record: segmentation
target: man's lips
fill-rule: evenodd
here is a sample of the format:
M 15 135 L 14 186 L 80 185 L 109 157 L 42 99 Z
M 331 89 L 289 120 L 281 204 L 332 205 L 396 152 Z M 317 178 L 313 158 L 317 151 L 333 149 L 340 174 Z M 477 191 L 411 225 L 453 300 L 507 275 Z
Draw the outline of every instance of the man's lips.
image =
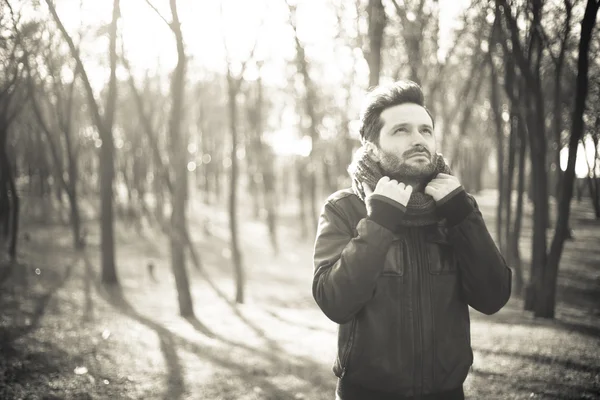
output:
M 429 154 L 425 152 L 413 152 L 408 155 L 407 158 L 420 157 L 418 156 L 422 157 L 429 158 Z

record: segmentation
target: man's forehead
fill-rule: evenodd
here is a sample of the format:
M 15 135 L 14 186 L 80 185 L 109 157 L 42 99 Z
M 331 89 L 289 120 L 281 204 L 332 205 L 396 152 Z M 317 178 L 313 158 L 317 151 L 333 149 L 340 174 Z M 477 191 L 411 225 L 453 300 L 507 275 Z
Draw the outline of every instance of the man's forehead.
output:
M 402 104 L 393 106 L 386 109 L 381 113 L 381 118 L 385 126 L 386 125 L 411 124 L 433 126 L 431 117 L 425 108 L 417 104 L 411 103 L 404 103 Z

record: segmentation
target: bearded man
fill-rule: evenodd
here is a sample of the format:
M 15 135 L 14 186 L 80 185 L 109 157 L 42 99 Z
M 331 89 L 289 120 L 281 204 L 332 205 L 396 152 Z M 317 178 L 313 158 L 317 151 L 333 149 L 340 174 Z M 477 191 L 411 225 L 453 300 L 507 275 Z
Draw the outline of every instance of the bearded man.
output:
M 470 334 L 469 306 L 480 312 L 490 315 L 500 310 L 509 299 L 511 291 L 511 273 L 490 235 L 474 198 L 467 194 L 436 149 L 433 118 L 425 107 L 422 90 L 415 82 L 405 80 L 373 90 L 362 116 L 361 139 L 362 145 L 349 169 L 353 181 L 352 188 L 338 191 L 328 198 L 321 213 L 314 251 L 313 297 L 325 315 L 338 324 L 338 350 L 333 370 L 338 379 L 335 398 L 342 400 L 464 399 L 463 385 L 473 361 Z

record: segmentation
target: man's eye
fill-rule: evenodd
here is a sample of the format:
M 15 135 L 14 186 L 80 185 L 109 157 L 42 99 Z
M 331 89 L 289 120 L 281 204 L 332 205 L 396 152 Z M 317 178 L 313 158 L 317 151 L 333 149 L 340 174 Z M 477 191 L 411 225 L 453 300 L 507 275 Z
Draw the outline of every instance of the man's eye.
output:
M 404 127 L 400 127 L 402 128 L 397 128 L 395 131 L 395 133 L 406 133 L 408 130 Z
M 432 130 L 430 129 L 422 129 L 421 132 L 425 134 L 431 135 L 432 134 Z

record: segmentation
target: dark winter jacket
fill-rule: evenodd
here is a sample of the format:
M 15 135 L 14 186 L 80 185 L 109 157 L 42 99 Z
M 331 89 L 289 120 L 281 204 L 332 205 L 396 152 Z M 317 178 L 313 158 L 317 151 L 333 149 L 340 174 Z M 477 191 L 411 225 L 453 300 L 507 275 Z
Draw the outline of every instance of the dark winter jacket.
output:
M 313 296 L 326 316 L 340 325 L 338 333 L 338 353 L 332 370 L 342 382 L 376 391 L 406 396 L 417 396 L 461 388 L 473 360 L 470 335 L 469 305 L 480 312 L 491 315 L 501 309 L 511 296 L 511 272 L 490 236 L 474 199 L 461 189 L 437 208 L 441 223 L 420 227 L 405 227 L 398 224 L 406 210 L 400 204 L 378 195 L 371 195 L 369 208 L 349 189 L 336 192 L 327 200 L 320 217 L 314 252 Z

